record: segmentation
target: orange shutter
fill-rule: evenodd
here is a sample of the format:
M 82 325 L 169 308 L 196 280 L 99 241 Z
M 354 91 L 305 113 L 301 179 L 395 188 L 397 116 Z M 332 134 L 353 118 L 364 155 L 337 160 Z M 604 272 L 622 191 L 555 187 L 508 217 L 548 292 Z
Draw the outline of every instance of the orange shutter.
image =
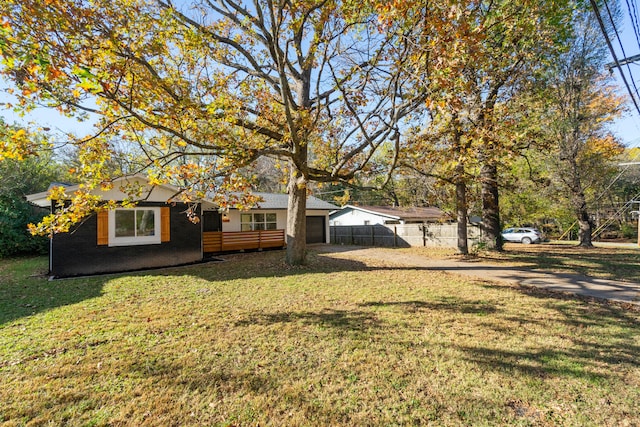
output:
M 109 214 L 108 210 L 102 210 L 97 213 L 97 245 L 108 245 L 109 241 L 108 222 L 108 214 Z
M 161 242 L 170 242 L 170 207 L 161 207 Z

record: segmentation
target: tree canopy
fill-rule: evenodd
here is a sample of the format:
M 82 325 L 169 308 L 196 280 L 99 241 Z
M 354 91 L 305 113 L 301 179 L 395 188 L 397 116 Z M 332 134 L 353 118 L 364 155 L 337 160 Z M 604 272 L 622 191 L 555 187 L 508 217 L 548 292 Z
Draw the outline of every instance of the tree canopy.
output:
M 71 201 L 34 229 L 42 233 L 63 232 L 87 215 L 104 208 L 105 202 L 92 194 L 96 188 L 109 188 L 118 174 L 145 172 L 153 185 L 168 181 L 182 189 L 177 198 L 190 204 L 212 194 L 222 210 L 229 206 L 246 207 L 255 202 L 248 189 L 260 181 L 252 175 L 266 164 L 279 169 L 289 193 L 287 259 L 290 264 L 304 263 L 306 197 L 312 183 L 337 183 L 345 187 L 364 183 L 379 187 L 400 182 L 396 166 L 454 185 L 460 232 L 460 249 L 465 253 L 469 189 L 479 182 L 484 234 L 490 247 L 501 249 L 499 189 L 513 162 L 533 147 L 549 151 L 549 131 L 543 124 L 562 116 L 563 107 L 551 107 L 550 99 L 561 101 L 560 91 L 561 67 L 579 39 L 575 19 L 585 13 L 584 3 L 568 0 L 533 1 L 446 0 L 437 2 L 411 1 L 257 0 L 242 2 L 230 0 L 189 0 L 63 1 L 7 0 L 0 4 L 0 72 L 14 83 L 18 109 L 25 111 L 42 104 L 82 120 L 88 113 L 98 118 L 92 134 L 71 136 L 67 142 L 75 147 L 72 174 L 82 185 L 75 195 L 54 189 L 52 198 Z M 38 152 L 38 143 L 23 129 L 12 129 L 0 143 L 0 156 L 22 159 Z M 617 107 L 608 92 L 586 103 L 603 109 L 598 121 Z M 610 139 L 587 136 L 579 140 L 592 147 L 604 147 Z M 569 121 L 559 120 L 555 132 L 570 128 Z M 389 186 L 394 203 L 400 199 Z
M 569 1 L 470 1 L 450 0 L 437 2 L 404 1 L 380 2 L 380 7 L 392 26 L 398 16 L 409 17 L 398 25 L 410 27 L 410 38 L 416 42 L 415 64 L 420 73 L 415 75 L 417 83 L 425 87 L 430 119 L 417 128 L 405 161 L 408 167 L 456 185 L 456 192 L 461 251 L 466 252 L 467 185 L 472 180 L 480 180 L 482 192 L 483 233 L 490 247 L 501 249 L 499 203 L 500 164 L 534 142 L 539 135 L 536 122 L 529 120 L 532 110 L 537 108 L 534 92 L 539 89 L 537 83 L 565 46 L 570 30 L 573 3 Z
M 212 190 L 223 209 L 230 202 L 228 192 L 247 189 L 248 182 L 238 171 L 262 156 L 276 157 L 288 174 L 289 210 L 288 260 L 293 264 L 304 261 L 304 215 L 308 181 L 349 181 L 364 171 L 377 148 L 398 138 L 401 119 L 412 111 L 420 97 L 406 84 L 403 62 L 409 47 L 393 33 L 379 31 L 375 14 L 360 5 L 325 0 L 276 2 L 265 0 L 243 3 L 225 0 L 182 2 L 143 0 L 104 2 L 35 1 L 6 1 L 0 8 L 3 21 L 0 43 L 4 64 L 3 73 L 17 83 L 21 106 L 28 109 L 38 101 L 72 115 L 88 111 L 101 116 L 96 133 L 76 140 L 81 164 L 75 175 L 87 185 L 74 201 L 91 200 L 87 193 L 98 185 L 109 186 L 110 175 L 104 167 L 111 153 L 108 139 L 117 137 L 139 147 L 148 159 L 143 166 L 154 183 L 177 177 L 184 186 L 184 198 L 196 198 Z M 99 200 L 83 204 L 87 212 L 99 207 Z M 55 231 L 60 219 L 47 225 Z

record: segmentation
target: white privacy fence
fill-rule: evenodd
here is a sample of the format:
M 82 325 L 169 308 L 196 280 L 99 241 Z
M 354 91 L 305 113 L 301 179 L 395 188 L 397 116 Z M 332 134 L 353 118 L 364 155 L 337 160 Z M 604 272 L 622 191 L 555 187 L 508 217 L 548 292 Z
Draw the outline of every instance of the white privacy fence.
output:
M 369 246 L 398 247 L 424 246 L 429 247 L 457 247 L 457 224 L 425 223 L 427 224 L 375 225 L 343 226 L 330 226 L 330 241 L 334 244 Z M 468 238 L 470 247 L 480 239 L 480 227 L 472 225 L 468 225 Z

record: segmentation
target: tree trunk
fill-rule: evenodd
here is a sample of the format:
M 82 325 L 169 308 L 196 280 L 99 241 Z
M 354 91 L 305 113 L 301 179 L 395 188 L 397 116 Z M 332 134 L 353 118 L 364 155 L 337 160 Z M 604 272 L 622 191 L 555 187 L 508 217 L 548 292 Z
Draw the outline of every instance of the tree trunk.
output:
M 582 216 L 583 219 L 578 221 L 579 226 L 579 230 L 578 234 L 579 238 L 579 246 L 584 247 L 593 247 L 592 240 L 592 223 L 585 211 Z
M 466 183 L 460 178 L 456 183 L 456 199 L 457 221 L 457 245 L 458 253 L 465 255 L 468 255 L 468 246 L 467 213 Z M 458 169 L 463 169 L 463 167 L 459 167 Z
M 481 183 L 482 207 L 482 229 L 484 238 L 487 245 L 487 249 L 493 250 L 502 251 L 503 245 L 500 226 L 498 181 L 497 172 L 497 165 L 493 162 L 482 164 L 480 173 Z
M 578 235 L 579 241 L 579 246 L 584 247 L 593 247 L 592 240 L 593 223 L 587 210 L 587 206 L 584 193 L 580 192 L 574 195 L 574 205 L 579 227 Z
M 592 238 L 593 223 L 587 209 L 587 203 L 580 174 L 581 170 L 574 156 L 570 162 L 571 179 L 570 183 L 571 197 L 571 203 L 574 210 L 579 227 L 578 236 L 579 242 L 579 246 L 584 247 L 593 247 Z
M 306 211 L 307 189 L 307 183 L 303 176 L 296 172 L 296 168 L 292 165 L 288 187 L 287 233 L 286 240 L 287 245 L 286 254 L 286 262 L 290 265 L 303 265 L 306 260 Z

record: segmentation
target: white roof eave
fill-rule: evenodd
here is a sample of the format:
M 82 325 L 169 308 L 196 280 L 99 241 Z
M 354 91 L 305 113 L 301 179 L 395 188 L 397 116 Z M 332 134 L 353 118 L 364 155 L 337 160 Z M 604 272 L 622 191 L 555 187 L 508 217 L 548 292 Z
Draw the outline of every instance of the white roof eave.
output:
M 347 205 L 342 209 L 347 208 L 349 208 L 363 212 L 391 219 L 397 220 L 401 220 L 403 218 L 402 217 L 394 215 L 386 214 L 370 210 L 364 209 L 360 207 L 352 205 Z

